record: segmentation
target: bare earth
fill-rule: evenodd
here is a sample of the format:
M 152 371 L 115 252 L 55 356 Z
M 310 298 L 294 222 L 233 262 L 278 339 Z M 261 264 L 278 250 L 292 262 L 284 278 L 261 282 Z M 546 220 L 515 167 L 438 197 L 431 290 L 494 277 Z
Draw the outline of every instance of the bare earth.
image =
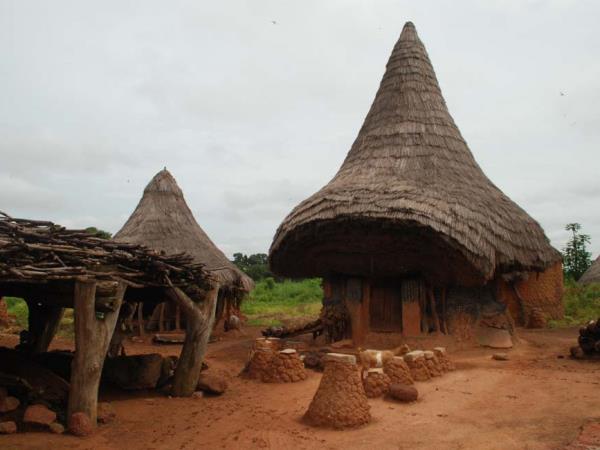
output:
M 369 425 L 355 430 L 339 431 L 307 427 L 301 420 L 318 386 L 321 375 L 310 370 L 308 380 L 292 384 L 264 384 L 237 377 L 245 362 L 251 342 L 258 330 L 247 330 L 245 334 L 210 344 L 207 361 L 211 371 L 228 376 L 230 388 L 223 396 L 194 399 L 169 398 L 155 393 L 102 392 L 102 400 L 111 401 L 118 415 L 116 422 L 100 427 L 95 435 L 86 439 L 40 432 L 0 436 L 0 448 L 5 449 L 191 449 L 234 449 L 257 448 L 280 449 L 521 449 L 561 449 L 576 439 L 584 425 L 600 421 L 600 362 L 575 361 L 568 358 L 568 348 L 576 342 L 577 330 L 558 330 L 520 331 L 521 341 L 510 353 L 510 361 L 492 361 L 493 349 L 472 348 L 454 351 L 450 355 L 457 365 L 457 370 L 428 382 L 416 383 L 421 398 L 415 404 L 399 404 L 381 399 L 369 400 L 373 420 Z M 129 343 L 128 354 L 155 352 L 177 354 L 180 348 Z M 570 448 L 600 448 L 600 441 Z M 52 347 L 69 348 L 69 342 L 57 340 Z M 1 345 L 14 345 L 13 337 L 0 340 Z M 584 433 L 588 439 L 600 439 L 600 433 Z

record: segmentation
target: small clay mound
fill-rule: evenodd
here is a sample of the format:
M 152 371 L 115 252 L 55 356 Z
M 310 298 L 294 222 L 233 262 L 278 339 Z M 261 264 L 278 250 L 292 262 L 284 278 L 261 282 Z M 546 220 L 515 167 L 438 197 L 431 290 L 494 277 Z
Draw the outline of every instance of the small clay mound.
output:
M 262 375 L 262 382 L 275 383 L 297 382 L 307 378 L 307 373 L 303 362 L 300 358 L 296 350 L 292 349 L 285 349 L 274 354 L 270 360 L 267 370 Z
M 414 382 L 413 378 L 412 378 L 410 369 L 405 361 L 403 357 L 394 357 L 385 364 L 384 368 L 384 372 L 390 377 L 391 383 L 407 385 L 412 385 Z
M 412 379 L 416 381 L 428 381 L 431 377 L 429 370 L 426 364 L 425 359 L 424 352 L 419 350 L 418 350 L 407 353 L 404 357 L 404 361 L 405 360 L 410 370 Z
M 245 374 L 248 378 L 260 380 L 269 376 L 271 361 L 275 354 L 270 348 L 259 348 L 254 351 L 248 364 L 245 370 Z
M 441 376 L 444 372 L 442 366 L 436 357 L 433 351 L 424 351 L 425 362 L 428 370 L 431 377 L 437 377 Z
M 450 371 L 454 371 L 455 367 L 454 363 L 450 360 L 447 354 L 445 347 L 434 347 L 433 351 L 441 366 L 445 372 Z
M 324 426 L 340 428 L 356 427 L 368 423 L 371 418 L 369 405 L 356 365 L 356 357 L 349 355 L 330 353 L 325 359 L 325 369 L 318 389 L 304 417 L 311 424 L 315 426 Z
M 363 382 L 365 393 L 368 398 L 376 398 L 384 395 L 388 392 L 391 382 L 390 377 L 384 373 L 383 369 L 376 368 L 374 369 L 369 369 L 365 378 Z
M 256 350 L 262 349 L 266 349 L 274 351 L 279 351 L 281 348 L 281 339 L 274 337 L 267 338 L 259 338 L 255 339 L 255 341 L 253 345 L 253 349 Z

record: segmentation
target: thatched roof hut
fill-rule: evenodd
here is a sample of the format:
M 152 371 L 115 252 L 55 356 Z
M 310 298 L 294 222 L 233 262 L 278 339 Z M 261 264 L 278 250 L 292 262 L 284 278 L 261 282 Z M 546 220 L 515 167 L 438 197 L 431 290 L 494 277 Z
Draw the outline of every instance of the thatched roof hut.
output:
M 335 177 L 322 189 L 298 205 L 286 218 L 277 231 L 270 252 L 271 266 L 276 273 L 292 276 L 313 276 L 336 272 L 355 274 L 420 272 L 434 280 L 477 282 L 489 280 L 498 272 L 542 270 L 560 259 L 560 255 L 550 244 L 539 224 L 497 188 L 485 175 L 477 163 L 449 113 L 427 53 L 412 23 L 407 22 L 394 48 L 375 99 L 353 146 Z
M 484 285 L 499 275 L 543 271 L 561 261 L 561 255 L 550 244 L 540 225 L 490 181 L 477 163 L 448 110 L 426 50 L 412 23 L 407 22 L 393 50 L 377 94 L 356 139 L 338 172 L 327 185 L 294 208 L 277 230 L 270 251 L 269 259 L 272 270 L 279 275 L 294 277 L 322 276 L 327 279 L 336 276 L 387 279 L 410 278 L 423 280 L 431 287 Z M 395 314 L 394 306 L 388 302 L 378 314 L 388 317 Z
M 114 237 L 115 241 L 141 244 L 167 254 L 187 253 L 193 257 L 196 262 L 204 264 L 206 270 L 211 271 L 220 283 L 220 291 L 224 292 L 242 294 L 250 291 L 254 286 L 253 280 L 237 268 L 211 240 L 196 221 L 184 198 L 183 193 L 173 176 L 165 168 L 154 176 L 144 190 L 143 196 L 131 216 Z
M 596 283 L 600 283 L 600 255 L 579 279 L 578 283 L 583 285 L 586 284 Z

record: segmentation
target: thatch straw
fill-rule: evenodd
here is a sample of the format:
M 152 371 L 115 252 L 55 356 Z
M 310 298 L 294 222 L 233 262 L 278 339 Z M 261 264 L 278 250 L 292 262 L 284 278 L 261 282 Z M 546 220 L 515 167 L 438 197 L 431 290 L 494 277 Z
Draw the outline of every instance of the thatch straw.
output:
M 133 213 L 119 232 L 113 237 L 117 241 L 141 244 L 167 254 L 176 254 L 185 252 L 193 257 L 196 262 L 204 264 L 206 270 L 212 271 L 214 276 L 219 280 L 222 288 L 229 289 L 239 289 L 246 292 L 251 290 L 254 286 L 253 280 L 235 267 L 215 245 L 197 223 L 185 200 L 182 192 L 173 176 L 165 169 L 154 176 L 145 189 L 142 198 Z
M 600 255 L 579 279 L 577 283 L 581 284 L 600 283 Z
M 270 250 L 270 265 L 277 274 L 291 276 L 312 276 L 330 273 L 393 275 L 412 273 L 455 281 L 481 283 L 493 277 L 496 272 L 541 271 L 560 258 L 560 254 L 551 246 L 539 224 L 498 189 L 485 175 L 475 160 L 448 111 L 427 53 L 412 23 L 407 22 L 393 51 L 374 101 L 355 142 L 337 174 L 326 186 L 297 206 L 280 225 Z

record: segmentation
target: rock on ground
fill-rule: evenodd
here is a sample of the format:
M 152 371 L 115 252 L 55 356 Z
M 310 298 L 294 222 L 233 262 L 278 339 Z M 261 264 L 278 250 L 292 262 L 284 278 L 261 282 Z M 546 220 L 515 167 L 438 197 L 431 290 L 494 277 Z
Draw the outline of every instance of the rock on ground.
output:
M 0 400 L 0 413 L 4 413 L 12 411 L 18 408 L 20 404 L 20 402 L 17 398 L 10 396 L 6 396 L 5 398 Z
M 75 435 L 82 437 L 91 435 L 94 431 L 94 427 L 89 417 L 85 413 L 81 412 L 78 412 L 71 415 L 69 419 L 68 427 L 70 432 Z
M 8 421 L 4 422 L 0 422 L 0 434 L 13 434 L 17 432 L 17 427 L 15 422 L 13 421 Z
M 496 353 L 492 355 L 492 359 L 500 361 L 508 361 L 509 359 L 509 355 L 506 353 Z
M 107 402 L 99 402 L 97 409 L 97 419 L 98 423 L 105 424 L 112 422 L 116 417 L 116 413 L 111 403 Z
M 48 408 L 44 405 L 39 404 L 35 404 L 28 407 L 25 411 L 23 421 L 28 423 L 47 426 L 56 421 L 56 413 Z
M 156 387 L 161 376 L 163 361 L 163 357 L 158 354 L 143 354 L 145 355 L 121 356 L 106 359 L 102 376 L 103 380 L 107 380 L 123 389 L 129 390 L 146 389 L 152 389 Z
M 50 431 L 55 434 L 63 434 L 65 430 L 64 426 L 61 424 L 57 422 L 55 422 L 49 425 L 49 427 Z
M 403 402 L 415 402 L 418 398 L 418 392 L 416 388 L 410 385 L 392 384 L 389 389 L 388 393 L 390 397 L 396 400 Z
M 197 386 L 197 390 L 212 394 L 219 395 L 224 393 L 228 387 L 227 381 L 222 377 L 212 374 L 205 373 L 201 373 Z
M 492 348 L 504 349 L 507 348 L 512 348 L 513 344 L 511 336 L 508 330 L 488 327 L 483 326 L 479 328 L 477 334 L 477 340 L 480 345 Z

